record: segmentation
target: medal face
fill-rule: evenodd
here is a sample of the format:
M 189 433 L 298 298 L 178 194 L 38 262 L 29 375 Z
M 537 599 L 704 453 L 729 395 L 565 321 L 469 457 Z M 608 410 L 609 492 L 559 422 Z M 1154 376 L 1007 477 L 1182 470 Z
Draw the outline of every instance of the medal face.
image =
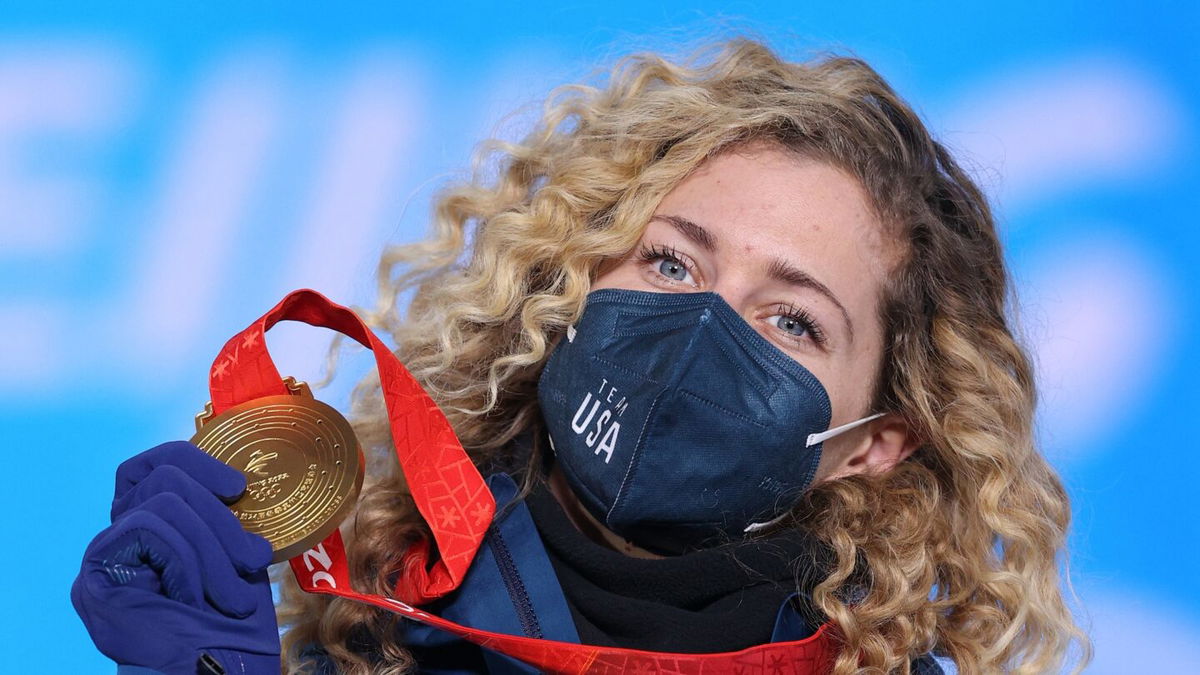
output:
M 199 429 L 191 442 L 221 461 L 243 472 L 247 480 L 247 491 L 230 507 L 247 531 L 263 536 L 270 542 L 274 551 L 273 562 L 280 562 L 301 554 L 328 536 L 353 509 L 363 482 L 364 464 L 361 449 L 347 420 L 334 408 L 310 397 L 305 386 L 300 394 L 262 397 L 230 408 L 213 418 L 198 422 Z

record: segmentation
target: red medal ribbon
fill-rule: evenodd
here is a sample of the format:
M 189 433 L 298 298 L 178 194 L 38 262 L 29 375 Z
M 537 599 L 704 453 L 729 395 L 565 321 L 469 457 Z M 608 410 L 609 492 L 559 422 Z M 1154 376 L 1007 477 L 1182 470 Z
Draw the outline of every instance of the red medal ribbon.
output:
M 313 290 L 296 290 L 285 297 L 280 303 L 227 342 L 215 360 L 209 378 L 214 413 L 257 398 L 289 393 L 265 347 L 264 333 L 281 320 L 295 320 L 341 332 L 372 350 L 376 361 L 398 460 L 418 509 L 432 530 L 439 557 L 430 564 L 431 548 L 427 540 L 408 548 L 393 599 L 352 590 L 343 542 L 337 529 L 318 545 L 289 561 L 301 588 L 309 592 L 329 594 L 369 604 L 438 628 L 551 673 L 828 673 L 837 652 L 829 622 L 805 640 L 764 644 L 736 652 L 707 654 L 677 654 L 575 644 L 482 631 L 451 622 L 415 608 L 454 590 L 460 586 L 494 516 L 494 497 L 438 407 L 386 345 L 350 309 L 336 304 Z

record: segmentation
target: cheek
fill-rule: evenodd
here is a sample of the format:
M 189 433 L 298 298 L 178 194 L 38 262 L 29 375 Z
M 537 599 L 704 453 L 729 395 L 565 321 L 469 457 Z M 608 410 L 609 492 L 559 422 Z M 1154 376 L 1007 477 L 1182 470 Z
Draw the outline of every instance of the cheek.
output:
M 802 363 L 817 379 L 824 387 L 830 403 L 832 411 L 831 425 L 841 418 L 841 413 L 844 407 L 844 393 L 842 389 L 842 369 L 839 364 L 831 363 L 827 361 L 819 362 L 810 359 Z
M 631 289 L 635 290 L 645 289 L 651 286 L 641 276 L 637 267 L 632 261 L 626 260 L 600 273 L 591 284 L 591 290 L 597 290 L 607 288 Z
M 822 384 L 825 388 L 830 402 L 832 412 L 830 426 L 835 426 L 852 421 L 869 412 L 864 412 L 865 407 L 869 404 L 871 377 L 867 369 L 856 367 L 861 361 L 857 359 L 846 361 L 840 359 L 836 361 L 825 361 L 805 365 Z

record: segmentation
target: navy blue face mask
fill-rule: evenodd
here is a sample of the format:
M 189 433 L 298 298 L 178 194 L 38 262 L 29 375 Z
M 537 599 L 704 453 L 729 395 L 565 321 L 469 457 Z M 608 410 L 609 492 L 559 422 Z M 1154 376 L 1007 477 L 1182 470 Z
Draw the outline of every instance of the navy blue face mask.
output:
M 596 519 L 621 536 L 648 550 L 668 555 L 735 538 L 785 514 L 815 475 L 824 440 L 877 417 L 880 413 L 828 430 L 832 409 L 825 389 L 813 374 L 764 338 L 715 292 L 667 293 L 606 289 L 590 292 L 584 314 L 552 353 L 539 379 L 539 403 L 559 465 L 577 497 Z

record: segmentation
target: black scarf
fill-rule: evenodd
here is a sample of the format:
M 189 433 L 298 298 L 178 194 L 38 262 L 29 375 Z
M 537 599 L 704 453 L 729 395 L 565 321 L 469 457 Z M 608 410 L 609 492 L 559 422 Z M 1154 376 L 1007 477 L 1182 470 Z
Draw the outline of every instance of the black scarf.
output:
M 632 558 L 592 541 L 575 527 L 543 481 L 538 483 L 526 502 L 556 572 L 582 643 L 681 653 L 704 653 L 734 651 L 770 641 L 779 609 L 788 596 L 799 591 L 798 609 L 813 631 L 824 619 L 808 598 L 811 590 L 822 578 L 832 558 L 829 548 L 802 531 L 793 531 L 758 540 L 727 545 L 663 559 Z

